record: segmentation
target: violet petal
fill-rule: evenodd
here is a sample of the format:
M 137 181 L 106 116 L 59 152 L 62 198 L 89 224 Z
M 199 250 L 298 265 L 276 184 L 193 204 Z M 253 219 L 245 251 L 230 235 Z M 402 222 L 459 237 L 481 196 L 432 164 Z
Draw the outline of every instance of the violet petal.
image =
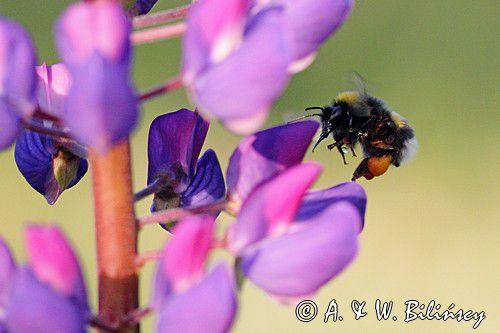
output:
M 362 224 L 364 224 L 364 219 L 366 208 L 366 204 L 367 200 L 365 191 L 357 182 L 346 182 L 335 186 L 319 190 L 312 190 L 307 192 L 304 197 L 299 210 L 295 219 L 298 221 L 305 220 L 311 220 L 316 215 L 320 214 L 331 206 L 342 201 L 347 201 L 356 207 L 362 219 Z
M 196 173 L 194 177 L 186 190 L 183 194 L 181 200 L 181 207 L 196 207 L 211 204 L 223 198 L 225 194 L 225 184 L 221 168 L 215 152 L 209 148 L 199 160 L 197 164 Z
M 347 203 L 340 203 L 325 211 L 312 222 L 301 226 L 298 230 L 278 237 L 266 239 L 256 247 L 248 249 L 242 256 L 241 267 L 244 274 L 254 283 L 272 295 L 284 298 L 294 298 L 308 296 L 314 293 L 322 286 L 342 271 L 353 259 L 357 252 L 357 236 L 360 222 L 360 215 L 355 207 Z
M 8 301 L 9 292 L 14 274 L 16 270 L 16 265 L 14 259 L 10 250 L 4 239 L 0 237 L 0 309 L 5 308 Z
M 123 10 L 119 2 L 85 2 L 70 6 L 62 16 L 57 25 L 56 32 L 59 52 L 68 68 L 73 82 L 65 104 L 64 120 L 79 141 L 100 151 L 105 151 L 111 144 L 127 137 L 135 126 L 138 118 L 137 109 L 137 99 L 129 81 L 130 47 L 129 35 L 131 28 L 129 18 Z
M 128 69 L 121 65 L 110 64 L 105 58 L 96 53 L 88 59 L 86 63 L 72 69 L 71 74 L 74 81 L 66 100 L 65 106 L 64 121 L 70 128 L 75 138 L 85 144 L 104 152 L 110 145 L 126 138 L 135 126 L 138 118 L 137 99 L 128 81 Z
M 308 66 L 296 66 L 300 63 L 307 63 L 307 58 L 312 58 L 323 42 L 339 28 L 349 15 L 354 3 L 354 0 L 277 0 L 276 2 L 283 5 L 285 9 L 285 19 L 288 30 L 291 32 L 294 54 L 292 68 L 296 68 L 295 72 L 303 69 Z
M 256 133 L 242 140 L 230 158 L 226 174 L 228 193 L 230 200 L 240 204 L 254 188 L 264 181 L 269 179 L 278 173 L 288 168 L 301 162 L 310 143 L 317 130 L 319 124 L 314 121 L 302 121 L 283 125 L 264 130 Z
M 229 331 L 235 318 L 237 303 L 235 291 L 234 278 L 225 265 L 221 264 L 211 270 L 213 271 L 202 280 L 184 293 L 177 295 L 173 295 L 172 298 L 165 303 L 160 310 L 158 326 L 158 332 L 164 333 L 173 332 L 206 332 L 221 333 Z
M 15 275 L 12 288 L 10 292 L 10 300 L 6 312 L 8 332 L 24 333 L 41 332 L 39 333 L 60 332 L 64 332 L 81 333 L 85 332 L 86 320 L 85 316 L 87 315 L 79 306 L 74 304 L 70 298 L 50 288 L 50 286 L 39 281 L 28 267 L 19 268 Z
M 21 124 L 21 119 L 17 111 L 12 106 L 2 99 L 0 97 L 0 150 L 8 148 L 15 141 L 22 129 Z
M 28 34 L 23 27 L 13 21 L 0 17 L 0 99 L 13 108 L 19 116 L 27 116 L 34 111 L 35 100 L 36 78 L 35 72 L 36 60 L 32 43 Z M 2 131 L 4 130 L 2 125 Z
M 282 19 L 282 12 L 280 8 L 270 8 L 256 14 L 247 25 L 242 45 L 219 63 L 212 66 L 196 79 L 192 88 L 193 96 L 200 108 L 201 113 L 218 118 L 227 127 L 238 134 L 247 134 L 258 129 L 263 124 L 272 105 L 286 87 L 289 77 L 287 67 L 290 59 Z

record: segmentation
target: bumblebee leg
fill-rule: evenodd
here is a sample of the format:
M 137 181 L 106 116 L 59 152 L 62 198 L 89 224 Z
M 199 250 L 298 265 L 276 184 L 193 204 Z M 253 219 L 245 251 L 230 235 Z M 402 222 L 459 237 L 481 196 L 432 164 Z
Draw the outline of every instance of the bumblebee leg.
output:
M 339 145 L 339 142 L 335 142 L 333 143 L 328 145 L 327 147 L 330 151 L 331 150 Z
M 368 166 L 368 162 L 369 158 L 364 158 L 355 170 L 353 174 L 353 176 L 351 180 L 354 181 L 359 178 L 364 176 L 368 174 L 369 173 Z
M 352 155 L 353 157 L 357 157 L 357 156 L 354 150 L 353 146 L 350 146 L 350 151 L 351 149 Z
M 337 145 L 337 148 L 343 159 L 344 166 L 345 165 L 349 164 L 347 163 L 345 158 L 345 154 L 343 150 L 341 145 Z

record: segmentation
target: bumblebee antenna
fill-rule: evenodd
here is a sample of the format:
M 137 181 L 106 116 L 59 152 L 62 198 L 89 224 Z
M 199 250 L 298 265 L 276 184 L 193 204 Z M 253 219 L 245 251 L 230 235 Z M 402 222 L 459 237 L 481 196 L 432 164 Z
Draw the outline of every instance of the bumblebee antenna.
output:
M 287 124 L 296 122 L 303 119 L 312 117 L 316 116 L 321 117 L 323 116 L 320 114 L 309 114 L 311 115 L 306 115 L 295 119 L 287 122 Z
M 309 107 L 305 108 L 305 111 L 318 109 L 323 111 L 324 109 L 324 107 L 316 106 L 312 106 L 314 107 Z

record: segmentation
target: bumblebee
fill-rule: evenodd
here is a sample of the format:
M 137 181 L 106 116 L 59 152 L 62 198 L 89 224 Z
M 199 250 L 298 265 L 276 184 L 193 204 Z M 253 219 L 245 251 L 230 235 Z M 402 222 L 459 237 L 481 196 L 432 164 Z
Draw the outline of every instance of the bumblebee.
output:
M 365 92 L 349 91 L 339 94 L 329 106 L 315 106 L 306 108 L 306 110 L 318 110 L 322 112 L 307 116 L 318 116 L 321 122 L 322 131 L 319 138 L 315 144 L 313 150 L 330 135 L 335 141 L 327 146 L 329 150 L 336 148 L 342 157 L 345 165 L 346 163 L 345 155 L 348 148 L 356 156 L 354 149 L 358 142 L 363 150 L 364 158 L 355 170 L 352 179 L 354 181 L 362 176 L 369 180 L 385 173 L 391 164 L 397 167 L 402 163 L 412 158 L 416 151 L 418 144 L 413 130 L 405 119 L 395 112 L 389 110 L 383 100 L 369 95 Z

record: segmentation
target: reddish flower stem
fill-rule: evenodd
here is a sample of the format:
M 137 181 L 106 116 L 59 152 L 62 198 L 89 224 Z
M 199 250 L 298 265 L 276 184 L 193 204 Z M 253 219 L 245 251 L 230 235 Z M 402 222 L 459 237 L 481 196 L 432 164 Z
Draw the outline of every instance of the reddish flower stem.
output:
M 53 127 L 44 126 L 43 121 L 38 121 L 33 118 L 31 119 L 22 119 L 22 126 L 26 129 L 41 134 L 46 135 L 57 138 L 72 138 L 68 129 L 59 127 L 59 126 L 54 124 Z
M 139 99 L 142 102 L 167 93 L 174 90 L 178 89 L 182 87 L 182 80 L 180 76 L 178 76 L 171 79 L 165 83 L 157 87 L 151 89 L 147 91 L 140 94 Z
M 113 146 L 106 154 L 92 150 L 88 151 L 92 169 L 95 212 L 95 224 L 97 248 L 97 259 L 99 278 L 99 319 L 105 322 L 120 322 L 120 327 L 116 332 L 139 332 L 139 325 L 127 323 L 122 320 L 132 311 L 138 308 L 138 277 L 135 265 L 135 258 L 137 254 L 137 228 L 133 206 L 129 142 L 126 140 Z
M 147 262 L 156 261 L 160 259 L 161 255 L 161 251 L 157 250 L 156 251 L 152 250 L 154 251 L 150 251 L 142 253 L 137 255 L 135 260 L 136 268 L 140 268 L 146 264 Z
M 133 20 L 133 24 L 134 28 L 141 28 L 163 23 L 168 23 L 174 20 L 186 17 L 186 16 L 191 5 L 186 5 L 175 8 L 136 17 Z
M 185 22 L 180 22 L 174 24 L 148 29 L 132 32 L 130 37 L 133 44 L 137 45 L 154 42 L 160 40 L 179 36 L 183 34 L 186 30 L 187 26 Z
M 138 219 L 138 226 L 142 227 L 149 224 L 166 223 L 173 222 L 177 220 L 182 219 L 189 216 L 206 213 L 216 213 L 225 209 L 227 205 L 226 199 L 212 204 L 194 208 L 175 208 L 157 212 L 153 213 L 150 215 Z

